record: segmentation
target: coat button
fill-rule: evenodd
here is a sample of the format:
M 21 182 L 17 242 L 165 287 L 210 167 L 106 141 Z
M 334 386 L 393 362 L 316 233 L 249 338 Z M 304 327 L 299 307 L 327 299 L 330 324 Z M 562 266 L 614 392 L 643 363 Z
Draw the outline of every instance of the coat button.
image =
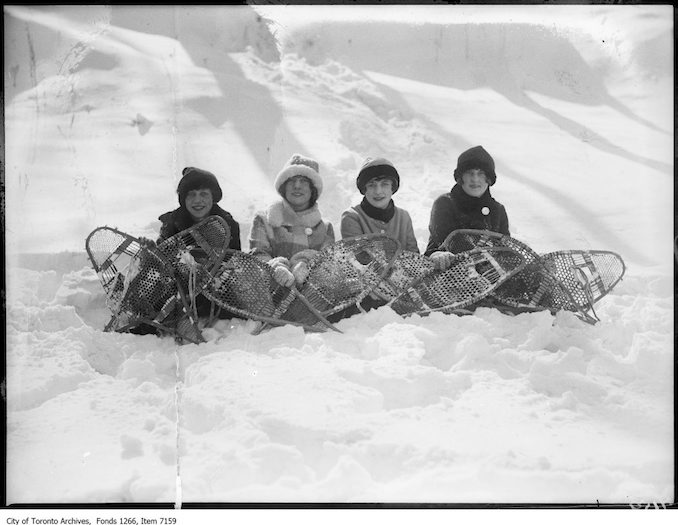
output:
M 486 216 L 489 215 L 490 211 L 488 207 L 484 207 L 481 209 L 481 213 Z
M 305 234 L 308 236 L 312 235 L 313 231 L 310 227 L 307 227 L 305 230 Z

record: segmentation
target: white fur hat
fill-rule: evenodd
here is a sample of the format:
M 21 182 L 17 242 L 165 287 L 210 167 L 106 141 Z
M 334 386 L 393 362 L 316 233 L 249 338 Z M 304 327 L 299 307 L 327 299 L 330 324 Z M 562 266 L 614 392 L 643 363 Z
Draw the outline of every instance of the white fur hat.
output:
M 275 178 L 274 185 L 279 194 L 283 185 L 292 177 L 300 175 L 308 178 L 316 189 L 319 197 L 322 192 L 323 183 L 319 173 L 319 166 L 317 161 L 299 154 L 294 154 Z

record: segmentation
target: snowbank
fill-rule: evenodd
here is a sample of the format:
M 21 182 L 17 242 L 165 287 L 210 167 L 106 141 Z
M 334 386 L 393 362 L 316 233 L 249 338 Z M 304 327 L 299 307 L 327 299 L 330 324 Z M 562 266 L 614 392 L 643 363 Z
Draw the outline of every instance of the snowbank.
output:
M 339 322 L 340 333 L 307 334 L 295 327 L 277 328 L 253 337 L 253 321 L 221 321 L 205 332 L 208 343 L 177 347 L 172 339 L 101 332 L 108 313 L 95 273 L 62 256 L 62 265 L 50 270 L 14 269 L 8 312 L 8 501 L 17 502 L 175 501 L 177 472 L 181 473 L 181 501 L 498 502 L 614 502 L 665 501 L 672 496 L 672 296 L 669 279 L 626 279 L 596 309 L 602 321 L 594 326 L 584 324 L 569 313 L 538 313 L 509 317 L 487 308 L 465 317 L 434 315 L 404 319 L 386 308 Z M 40 267 L 40 261 L 27 259 L 23 265 Z

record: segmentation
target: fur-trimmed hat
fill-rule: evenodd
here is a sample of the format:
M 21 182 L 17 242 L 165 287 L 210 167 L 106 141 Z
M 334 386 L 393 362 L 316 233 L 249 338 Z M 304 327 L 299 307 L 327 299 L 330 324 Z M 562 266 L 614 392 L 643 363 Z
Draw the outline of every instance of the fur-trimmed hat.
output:
M 274 182 L 274 187 L 279 194 L 284 197 L 284 192 L 283 187 L 286 182 L 292 178 L 299 175 L 307 177 L 315 188 L 319 197 L 322 192 L 323 184 L 322 180 L 319 174 L 319 166 L 317 161 L 299 154 L 294 154 L 277 175 Z
M 392 180 L 392 194 L 396 193 L 399 187 L 400 179 L 399 175 L 393 164 L 386 159 L 381 157 L 377 158 L 370 158 L 368 157 L 362 165 L 357 178 L 356 183 L 360 193 L 364 195 L 366 190 L 366 185 L 371 179 L 378 178 L 388 178 Z
M 476 146 L 463 152 L 458 158 L 457 168 L 454 171 L 454 179 L 459 182 L 463 173 L 470 169 L 482 169 L 488 177 L 489 185 L 492 186 L 496 181 L 496 177 L 494 160 L 486 150 L 481 146 Z
M 177 190 L 180 205 L 184 207 L 186 196 L 190 190 L 205 188 L 209 188 L 212 194 L 213 202 L 216 203 L 220 201 L 222 197 L 222 190 L 215 175 L 208 171 L 193 167 L 185 167 L 182 172 L 182 177 L 178 185 Z

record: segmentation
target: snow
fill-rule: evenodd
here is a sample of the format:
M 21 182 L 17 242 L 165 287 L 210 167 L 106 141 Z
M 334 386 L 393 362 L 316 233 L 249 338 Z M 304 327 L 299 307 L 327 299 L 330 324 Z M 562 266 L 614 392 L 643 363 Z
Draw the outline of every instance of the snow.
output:
M 673 126 L 672 15 L 671 6 L 594 6 L 393 6 L 377 13 L 359 8 L 303 6 L 137 7 L 125 6 L 5 6 L 7 378 L 7 503 L 265 502 L 502 503 L 667 503 L 674 499 Z M 498 178 L 492 194 L 507 207 L 513 235 L 542 253 L 562 249 L 609 249 L 623 256 L 628 271 L 621 283 L 595 306 L 601 321 L 592 327 L 567 312 L 508 316 L 484 307 L 465 317 L 442 315 L 402 318 L 386 307 L 340 321 L 341 333 L 307 333 L 289 325 L 254 335 L 255 321 L 221 321 L 205 331 L 206 344 L 177 346 L 172 339 L 102 332 L 109 315 L 101 286 L 84 253 L 84 238 L 97 226 L 108 224 L 134 235 L 157 236 L 160 214 L 176 206 L 175 189 L 183 166 L 194 165 L 216 173 L 224 190 L 223 206 L 240 222 L 244 247 L 254 213 L 277 197 L 271 181 L 293 152 L 318 158 L 326 186 L 319 202 L 324 215 L 338 227 L 341 211 L 359 201 L 354 176 L 367 155 L 389 157 L 402 175 L 395 201 L 411 213 L 420 249 L 426 246 L 428 219 L 433 199 L 450 188 L 457 155 L 480 143 L 496 158 Z

